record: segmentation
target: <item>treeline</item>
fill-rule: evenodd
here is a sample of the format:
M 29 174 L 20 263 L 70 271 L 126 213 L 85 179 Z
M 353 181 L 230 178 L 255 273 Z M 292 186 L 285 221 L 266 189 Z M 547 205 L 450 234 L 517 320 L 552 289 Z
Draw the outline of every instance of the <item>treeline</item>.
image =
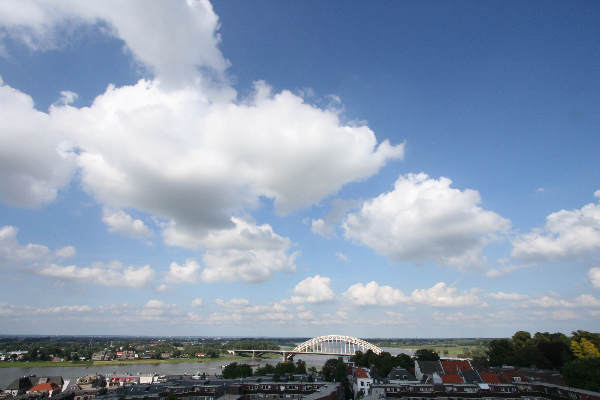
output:
M 538 368 L 561 370 L 562 377 L 569 386 L 596 391 L 600 391 L 600 334 L 579 330 L 572 333 L 570 337 L 560 333 L 537 332 L 532 337 L 530 333 L 525 331 L 519 331 L 514 334 L 511 339 L 502 339 L 492 340 L 489 344 L 487 360 L 491 366 L 511 365 L 525 367 L 534 366 Z
M 223 370 L 223 377 L 227 379 L 244 378 L 250 376 L 256 376 L 273 375 L 273 380 L 276 381 L 280 380 L 282 376 L 286 375 L 301 374 L 307 374 L 306 363 L 300 359 L 296 363 L 290 361 L 278 363 L 276 366 L 269 364 L 257 369 L 253 374 L 251 367 L 246 364 L 239 364 L 236 362 L 228 364 Z M 310 372 L 316 372 L 315 368 Z
M 378 355 L 371 350 L 369 350 L 365 353 L 358 351 L 351 359 L 355 364 L 362 367 L 371 368 L 371 376 L 378 378 L 385 378 L 394 367 L 401 367 L 407 369 L 412 367 L 413 363 L 410 356 L 403 354 L 398 354 L 396 357 L 387 352 L 383 352 Z
M 281 343 L 286 343 L 290 340 L 240 339 L 233 340 L 213 339 L 199 339 L 195 340 L 136 338 L 89 338 L 67 337 L 62 338 L 48 337 L 26 338 L 0 338 L 0 352 L 21 351 L 28 352 L 21 357 L 22 361 L 48 361 L 55 357 L 62 358 L 67 361 L 77 360 L 81 358 L 90 359 L 93 353 L 100 352 L 108 352 L 115 355 L 117 351 L 132 351 L 150 358 L 161 359 L 163 353 L 168 353 L 174 358 L 194 358 L 200 353 L 206 357 L 213 358 L 218 357 L 231 349 L 279 349 Z

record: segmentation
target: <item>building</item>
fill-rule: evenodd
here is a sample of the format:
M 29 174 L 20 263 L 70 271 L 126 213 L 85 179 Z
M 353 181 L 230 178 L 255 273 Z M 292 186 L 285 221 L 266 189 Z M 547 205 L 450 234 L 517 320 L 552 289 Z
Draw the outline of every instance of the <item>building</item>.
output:
M 444 374 L 444 370 L 440 361 L 427 361 L 415 360 L 415 375 L 418 380 L 422 382 L 432 381 L 434 374 L 440 375 Z
M 24 394 L 33 386 L 33 384 L 30 377 L 21 377 L 16 379 L 12 382 L 5 388 L 3 392 L 11 395 L 16 396 Z
M 56 384 L 57 383 L 51 382 L 43 382 L 45 383 L 40 383 L 34 386 L 27 390 L 27 395 L 40 395 L 50 397 L 57 394 L 61 392 L 61 387 Z
M 373 383 L 373 380 L 365 369 L 361 368 L 356 368 L 353 372 L 353 389 L 356 396 L 360 392 L 364 393 L 362 394 L 368 393 Z

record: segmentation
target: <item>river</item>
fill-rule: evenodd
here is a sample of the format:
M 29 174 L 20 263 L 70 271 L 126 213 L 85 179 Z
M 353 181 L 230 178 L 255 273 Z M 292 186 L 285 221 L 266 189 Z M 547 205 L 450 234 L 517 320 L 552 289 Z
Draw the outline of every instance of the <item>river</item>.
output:
M 213 376 L 220 373 L 222 366 L 229 362 L 225 360 L 216 361 L 181 363 L 166 363 L 122 365 L 75 367 L 52 367 L 30 368 L 0 368 L 0 388 L 3 389 L 15 379 L 22 376 L 32 375 L 43 376 L 62 376 L 64 380 L 73 380 L 86 375 L 103 374 L 128 374 L 132 375 L 156 373 L 160 375 L 179 374 L 188 374 L 192 375 L 198 372 Z M 320 355 L 295 355 L 294 360 L 305 360 L 307 367 L 314 367 L 320 370 L 324 363 L 332 356 Z M 383 347 L 382 349 L 394 355 L 401 353 L 412 355 L 414 350 Z M 255 364 L 262 366 L 268 363 L 274 365 L 281 359 L 268 359 L 251 361 L 249 358 L 248 363 Z

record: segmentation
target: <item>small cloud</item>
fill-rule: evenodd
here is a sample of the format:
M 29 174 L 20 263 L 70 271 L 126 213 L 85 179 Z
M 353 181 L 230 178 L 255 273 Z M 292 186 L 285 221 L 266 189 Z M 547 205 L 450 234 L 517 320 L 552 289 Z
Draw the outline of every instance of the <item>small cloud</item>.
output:
M 536 190 L 536 192 L 540 193 L 545 192 L 545 188 L 543 187 L 538 187 Z
M 76 255 L 76 251 L 75 247 L 71 246 L 66 246 L 64 247 L 59 249 L 55 251 L 56 256 L 62 258 L 71 258 L 75 256 Z
M 336 255 L 336 257 L 340 260 L 344 262 L 348 262 L 349 260 L 349 258 L 344 254 L 340 252 L 337 252 Z
M 166 284 L 162 284 L 158 286 L 155 290 L 160 293 L 161 292 L 167 291 L 168 290 L 168 286 Z
M 163 308 L 167 307 L 167 304 L 162 301 L 154 299 L 150 299 L 145 305 L 146 308 L 152 308 L 154 309 L 159 308 Z
M 192 301 L 191 305 L 194 307 L 201 307 L 203 304 L 203 299 L 201 298 L 196 298 Z
M 74 92 L 66 90 L 60 92 L 60 98 L 56 101 L 55 105 L 67 105 L 71 104 L 78 98 L 78 94 Z

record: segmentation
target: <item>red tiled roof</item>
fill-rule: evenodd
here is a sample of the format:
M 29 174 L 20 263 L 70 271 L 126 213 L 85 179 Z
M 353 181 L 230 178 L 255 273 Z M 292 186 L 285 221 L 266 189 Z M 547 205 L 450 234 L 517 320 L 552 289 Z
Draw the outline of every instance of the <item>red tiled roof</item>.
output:
M 498 376 L 494 373 L 481 373 L 479 374 L 483 381 L 483 382 L 488 383 L 501 383 L 501 381 Z
M 459 375 L 453 374 L 444 374 L 440 376 L 443 382 L 444 383 L 464 383 L 463 379 Z
M 513 383 L 517 381 L 524 382 L 528 382 L 527 378 L 521 374 L 517 372 L 511 371 L 504 371 L 503 373 L 502 371 L 502 376 L 503 380 L 507 383 Z M 521 378 L 516 380 L 514 378 Z
M 355 372 L 355 377 L 360 378 L 369 378 L 369 376 L 365 370 L 361 368 L 357 368 Z
M 468 361 L 464 360 L 441 360 L 442 365 L 444 370 L 447 374 L 453 374 L 457 373 L 459 369 L 462 370 L 472 370 L 472 369 Z
M 27 391 L 29 392 L 33 392 L 40 391 L 38 392 L 45 391 L 50 391 L 58 389 L 59 387 L 58 385 L 52 382 L 48 383 L 41 383 L 37 385 L 34 386 Z

